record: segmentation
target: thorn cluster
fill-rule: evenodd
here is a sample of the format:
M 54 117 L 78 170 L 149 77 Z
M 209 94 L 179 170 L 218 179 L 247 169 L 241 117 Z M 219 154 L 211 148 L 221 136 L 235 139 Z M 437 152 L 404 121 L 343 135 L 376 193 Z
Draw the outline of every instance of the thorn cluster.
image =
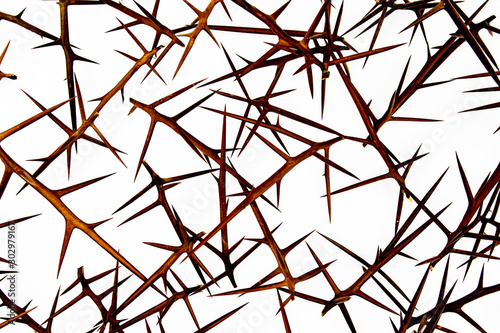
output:
M 489 270 L 500 257 L 494 252 L 500 241 L 500 165 L 497 153 L 478 149 L 477 156 L 467 160 L 458 150 L 440 175 L 423 175 L 421 170 L 433 169 L 432 153 L 407 143 L 404 136 L 395 138 L 405 145 L 402 152 L 384 132 L 383 127 L 405 130 L 408 123 L 420 129 L 441 122 L 440 116 L 428 118 L 422 110 L 414 108 L 422 93 L 460 82 L 490 82 L 491 87 L 477 85 L 465 92 L 490 96 L 500 90 L 499 69 L 483 30 L 498 38 L 500 30 L 492 25 L 495 15 L 485 13 L 490 3 L 486 0 L 471 10 L 458 0 L 377 0 L 370 10 L 341 35 L 345 15 L 355 1 L 325 0 L 319 4 L 307 3 L 315 9 L 312 18 L 295 14 L 294 22 L 306 23 L 307 30 L 281 24 L 297 0 L 279 4 L 271 14 L 246 0 L 209 0 L 204 9 L 186 0 L 183 5 L 197 16 L 180 27 L 172 27 L 163 14 L 177 9 L 167 1 L 155 0 L 151 12 L 145 1 L 87 0 L 58 0 L 59 37 L 21 18 L 29 7 L 16 15 L 0 12 L 0 26 L 12 26 L 50 41 L 34 48 L 26 55 L 36 60 L 40 47 L 57 46 L 63 49 L 64 61 L 42 65 L 64 68 L 66 85 L 62 101 L 46 109 L 44 92 L 24 91 L 28 78 L 0 81 L 0 90 L 17 83 L 23 94 L 11 97 L 15 106 L 26 97 L 36 114 L 0 132 L 0 160 L 4 168 L 0 184 L 0 199 L 7 201 L 18 177 L 25 183 L 17 192 L 21 201 L 26 191 L 33 190 L 61 216 L 63 233 L 55 274 L 58 280 L 71 258 L 69 248 L 91 255 L 88 245 L 79 247 L 72 233 L 78 229 L 115 267 L 89 277 L 78 267 L 75 281 L 56 293 L 49 314 L 37 308 L 45 300 L 35 299 L 22 307 L 0 286 L 0 305 L 14 314 L 1 320 L 0 329 L 20 325 L 45 333 L 61 331 L 57 324 L 85 298 L 99 315 L 88 332 L 175 331 L 174 305 L 180 302 L 192 321 L 182 325 L 193 332 L 217 331 L 216 327 L 234 328 L 233 316 L 248 304 L 230 296 L 272 295 L 281 331 L 296 332 L 295 304 L 313 308 L 323 316 L 339 309 L 343 319 L 326 324 L 334 331 L 343 326 L 353 333 L 366 326 L 351 299 L 357 298 L 385 316 L 387 327 L 371 327 L 375 331 L 414 332 L 457 331 L 442 319 L 452 312 L 461 316 L 462 324 L 484 333 L 483 324 L 463 307 L 500 290 L 500 283 L 485 286 L 485 276 L 498 280 Z M 140 54 L 116 51 L 132 62 L 111 88 L 101 86 L 98 78 L 92 83 L 102 89 L 103 96 L 87 102 L 84 97 L 90 81 L 77 81 L 76 60 L 102 66 L 77 54 L 71 38 L 73 29 L 87 29 L 71 24 L 85 4 L 96 14 L 105 9 L 118 16 L 107 33 L 122 37 Z M 154 241 L 133 237 L 145 246 L 134 250 L 160 253 L 150 263 L 133 260 L 128 247 L 119 249 L 104 228 L 114 223 L 110 215 L 91 223 L 80 216 L 67 196 L 76 192 L 89 197 L 77 203 L 93 211 L 92 186 L 100 182 L 110 184 L 117 174 L 125 174 L 128 162 L 136 166 L 124 187 L 130 188 L 147 177 L 147 183 L 134 196 L 123 197 L 119 186 L 109 186 L 111 196 L 124 199 L 111 215 L 120 221 L 118 231 L 155 221 L 160 227 L 147 230 Z M 347 192 L 361 195 L 382 182 L 392 182 L 397 188 L 387 200 L 394 217 L 376 227 L 383 234 L 370 258 L 359 250 L 358 239 L 367 231 L 357 225 L 356 215 L 366 207 L 356 196 L 347 222 L 337 218 L 335 200 Z M 128 117 L 145 117 L 150 123 L 136 155 L 131 147 L 116 148 L 98 122 L 101 115 L 111 112 L 117 93 L 130 111 Z M 48 155 L 29 158 L 40 165 L 32 172 L 4 142 L 13 143 L 34 126 L 53 126 L 29 140 L 44 140 L 54 127 L 67 135 Z M 215 184 L 217 217 L 202 213 L 202 223 L 192 223 L 174 194 L 198 181 Z M 70 181 L 75 174 L 73 162 L 79 141 L 98 146 L 119 162 L 115 173 L 87 177 L 83 169 L 75 171 L 87 180 L 75 183 Z M 305 205 L 307 193 L 293 180 L 298 169 L 311 162 L 321 167 L 321 200 L 325 208 L 320 212 Z M 369 100 L 359 78 L 377 59 L 386 65 L 384 76 L 394 79 L 388 95 Z M 466 47 L 482 70 L 465 75 L 450 73 L 445 80 L 431 81 L 433 75 L 456 61 Z M 260 38 L 263 45 L 254 60 L 244 59 L 246 49 L 236 50 L 244 65 L 239 68 L 225 38 L 237 40 Z M 168 92 L 153 100 L 149 96 L 129 97 L 126 90 L 156 76 Z M 15 219 L 0 223 L 2 231 L 22 223 L 24 233 L 29 233 L 34 221 L 44 224 L 44 214 L 28 215 L 22 212 L 29 202 L 17 208 Z M 65 154 L 67 177 L 63 186 L 55 186 L 42 177 Z M 351 157 L 338 152 L 347 146 L 371 152 L 377 163 L 352 163 Z M 225 66 L 217 77 L 205 77 L 215 63 L 202 39 L 204 31 L 215 44 L 216 56 Z M 2 254 L 0 272 L 4 277 L 23 274 L 24 264 L 14 265 Z M 486 176 L 474 173 L 470 164 L 480 164 L 486 156 L 498 163 Z M 416 251 L 430 236 L 443 240 L 430 257 Z M 304 206 L 308 221 L 288 215 L 290 197 Z M 223 298 L 235 301 L 230 311 L 199 305 L 200 299 L 207 304 Z M 410 54 L 399 72 L 389 58 L 406 47 Z M 472 270 L 480 276 L 474 291 L 457 294 L 458 285 L 474 278 Z M 261 145 L 259 166 L 245 161 L 245 156 L 256 142 Z M 343 261 L 355 261 L 360 273 L 346 283 Z M 428 28 L 434 18 L 453 24 L 453 31 L 445 32 Z M 357 120 L 358 132 L 335 120 L 339 113 Z M 500 102 L 460 109 L 458 113 L 497 109 Z M 295 268 L 301 252 L 314 265 L 298 273 Z M 387 24 L 389 18 L 408 20 L 407 11 L 416 17 L 402 28 Z M 348 224 L 350 240 L 333 231 L 335 226 Z M 405 42 L 383 45 L 386 36 L 406 36 Z M 273 262 L 269 272 L 254 268 L 256 260 Z M 171 141 L 158 142 L 157 136 L 162 129 L 173 135 Z M 321 241 L 330 256 L 323 259 L 314 244 Z M 358 36 L 371 37 L 368 47 L 355 45 Z M 0 64 L 10 56 L 9 40 L 0 56 Z M 438 197 L 449 199 L 461 196 L 462 202 L 442 204 Z M 86 272 L 94 271 L 98 256 L 85 265 Z M 436 295 L 431 306 L 421 298 L 424 293 Z M 135 124 L 126 134 L 132 136 L 145 129 Z M 443 182 L 457 184 L 462 192 L 444 188 Z M 301 182 L 314 182 L 318 176 L 311 171 Z M 432 291 L 431 278 L 440 282 L 440 289 Z M 257 178 L 250 168 L 263 170 L 264 177 Z M 444 44 L 434 47 L 433 42 L 444 35 Z M 309 292 L 310 285 L 319 285 L 320 293 Z M 18 79 L 0 70 L 0 78 Z M 369 85 L 377 85 L 380 77 L 370 77 Z M 499 127 L 489 136 L 488 143 L 495 140 Z M 185 170 L 176 174 L 168 171 L 174 166 Z M 450 284 L 454 272 L 464 276 Z M 249 284 L 245 276 L 261 275 Z M 408 281 L 417 276 L 417 283 L 409 288 Z M 478 186 L 472 180 L 477 176 L 484 178 Z M 182 88 L 169 88 L 186 79 Z M 169 153 L 175 144 L 182 153 Z M 135 80 L 144 70 L 146 74 L 141 82 Z M 185 156 L 195 157 L 196 162 L 186 162 Z M 256 80 L 261 93 L 253 93 Z M 378 223 L 376 210 L 370 223 Z M 394 269 L 399 263 L 408 268 Z M 160 218 L 152 219 L 154 209 Z M 242 17 L 251 18 L 248 26 Z M 164 80 L 171 71 L 172 80 Z M 355 37 L 350 33 L 362 29 Z

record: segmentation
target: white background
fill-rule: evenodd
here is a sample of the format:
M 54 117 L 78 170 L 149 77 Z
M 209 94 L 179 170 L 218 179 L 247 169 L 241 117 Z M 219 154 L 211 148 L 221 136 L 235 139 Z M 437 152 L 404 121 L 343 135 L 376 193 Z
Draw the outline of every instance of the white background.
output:
M 221 49 L 203 31 L 175 79 L 171 79 L 183 50 L 176 45 L 157 68 L 167 83 L 167 87 L 153 75 L 140 84 L 146 72 L 145 67 L 125 86 L 125 104 L 115 95 L 95 122 L 110 142 L 128 153 L 122 156 L 127 169 L 107 150 L 79 140 L 79 155 L 73 155 L 71 177 L 68 183 L 65 153 L 38 178 L 53 190 L 116 171 L 112 177 L 64 198 L 64 202 L 86 223 L 114 218 L 95 230 L 148 277 L 170 253 L 142 244 L 146 241 L 170 244 L 177 241 L 161 208 L 117 228 L 121 222 L 157 198 L 154 190 L 115 215 L 110 215 L 151 180 L 143 168 L 134 184 L 134 175 L 150 119 L 140 109 L 129 116 L 129 96 L 147 104 L 205 77 L 212 79 L 231 71 Z M 421 198 L 444 170 L 451 167 L 427 206 L 434 212 L 453 202 L 441 219 L 453 231 L 466 207 L 466 197 L 459 178 L 454 152 L 458 152 L 474 193 L 498 161 L 498 135 L 492 134 L 500 125 L 497 109 L 461 114 L 457 111 L 498 101 L 498 93 L 461 93 L 465 90 L 495 85 L 490 78 L 456 81 L 419 91 L 398 113 L 407 116 L 441 119 L 438 123 L 387 123 L 380 132 L 381 139 L 402 160 L 410 158 L 419 146 L 430 154 L 413 166 L 407 180 L 409 188 Z M 258 202 L 271 229 L 284 222 L 274 235 L 282 248 L 313 230 L 325 233 L 371 263 L 378 246 L 385 247 L 392 237 L 398 188 L 394 181 L 387 180 L 332 197 L 332 223 L 328 219 L 323 172 L 325 164 L 309 158 L 283 179 L 279 213 L 263 202 Z M 115 260 L 79 231 L 73 233 L 58 280 L 56 276 L 65 220 L 31 187 L 16 195 L 24 182 L 14 175 L 0 202 L 1 222 L 41 212 L 41 216 L 18 224 L 19 304 L 39 307 L 30 314 L 40 323 L 47 318 L 59 285 L 63 291 L 76 277 L 77 268 L 84 265 L 87 278 L 114 267 Z M 18 81 L 0 81 L 0 131 L 10 128 L 40 111 L 23 93 L 22 88 L 47 108 L 67 99 L 64 58 L 61 47 L 31 49 L 49 41 L 3 20 L 0 24 L 0 48 L 12 41 L 0 69 L 18 75 Z M 141 51 L 124 31 L 103 33 L 119 24 L 115 16 L 128 23 L 130 19 L 105 5 L 99 6 L 74 6 L 70 8 L 70 37 L 78 55 L 94 60 L 100 65 L 78 62 L 74 66 L 85 101 L 100 97 L 112 88 L 134 63 L 115 52 L 115 48 L 140 58 Z M 298 60 L 287 65 L 275 91 L 297 88 L 293 93 L 271 100 L 275 105 L 310 118 L 349 135 L 366 137 L 364 126 L 335 69 L 331 67 L 324 118 L 320 118 L 319 87 L 320 71 L 315 69 L 315 99 L 310 99 L 305 72 L 291 76 L 303 62 Z M 407 78 L 413 78 L 425 60 L 426 51 L 420 30 L 411 44 L 370 58 L 364 69 L 362 59 L 349 64 L 353 82 L 379 118 L 384 112 L 410 54 L 412 58 Z M 251 303 L 212 332 L 284 332 L 275 290 L 252 295 L 212 297 L 205 293 L 190 297 L 201 326 L 246 302 Z M 167 192 L 168 201 L 177 208 L 185 224 L 195 230 L 209 232 L 219 220 L 217 186 L 213 176 L 207 175 L 185 181 Z M 167 177 L 209 168 L 169 129 L 159 123 L 145 158 L 160 176 Z M 39 163 L 26 160 L 47 156 L 66 139 L 66 134 L 47 118 L 2 142 L 2 147 L 27 170 L 34 173 Z M 299 299 L 286 306 L 293 332 L 328 331 L 349 332 L 338 308 L 321 317 L 322 307 Z M 255 137 L 240 157 L 233 159 L 238 171 L 256 186 L 282 165 L 282 160 Z M 347 142 L 332 147 L 330 158 L 363 179 L 384 173 L 384 165 L 373 149 Z M 362 272 L 361 265 L 314 233 L 307 240 L 323 262 L 338 260 L 327 269 L 341 289 L 348 287 Z M 0 10 L 15 15 L 27 6 L 23 19 L 57 36 L 59 32 L 58 4 L 52 1 L 3 1 Z M 276 38 L 213 31 L 219 43 L 223 44 L 238 68 L 246 65 L 235 54 L 255 61 Z M 398 322 L 396 317 L 355 297 L 346 303 L 358 332 L 391 331 L 389 317 Z M 222 117 L 198 108 L 179 123 L 211 147 L 220 145 Z M 86 332 L 101 318 L 90 300 L 82 301 L 54 321 L 54 332 Z M 466 43 L 430 78 L 432 82 L 485 71 Z M 235 270 L 239 287 L 250 286 L 276 267 L 271 252 L 262 248 Z M 285 29 L 307 30 L 322 3 L 318 1 L 293 0 L 277 22 Z M 425 268 L 398 257 L 384 269 L 412 297 Z M 409 41 L 410 31 L 398 33 L 416 17 L 410 12 L 387 17 L 375 48 Z M 466 295 L 476 286 L 483 260 L 477 260 L 462 284 L 464 269 L 454 269 L 466 259 L 452 255 L 449 285 L 460 280 L 450 300 Z M 490 333 L 500 326 L 494 309 L 499 297 L 494 295 L 467 306 L 464 310 Z M 435 226 L 404 251 L 422 261 L 440 252 L 446 240 Z M 172 29 L 189 24 L 196 16 L 182 1 L 162 2 L 158 18 Z M 456 29 L 443 11 L 425 22 L 431 46 L 441 46 Z M 182 302 L 176 303 L 163 322 L 169 332 L 191 332 L 197 330 Z M 231 244 L 244 236 L 251 238 L 262 236 L 250 211 L 245 211 L 229 225 Z M 264 96 L 274 74 L 274 67 L 256 71 L 243 79 L 251 97 Z M 158 108 L 165 115 L 174 115 L 210 92 L 207 87 L 191 90 Z M 417 310 L 424 312 L 435 305 L 445 261 L 441 262 L 431 274 Z M 340 32 L 346 31 L 372 7 L 373 1 L 347 1 Z M 286 257 L 295 276 L 315 267 L 304 243 Z M 322 275 L 298 286 L 299 291 L 327 299 L 333 298 L 333 293 Z M 242 115 L 247 105 L 213 97 L 203 105 Z M 149 291 L 122 315 L 129 318 L 162 300 Z M 234 24 L 263 27 L 261 23 L 227 0 Z M 456 315 L 444 314 L 440 324 L 461 333 L 476 331 Z M 373 30 L 355 39 L 360 29 L 344 36 L 360 52 L 368 49 Z M 280 117 L 280 124 L 317 140 L 329 138 L 288 121 Z M 175 268 L 189 287 L 201 283 L 186 263 Z M 485 269 L 485 287 L 498 283 L 498 264 L 489 261 Z M 394 309 L 398 310 L 370 280 L 362 290 Z M 214 275 L 224 269 L 216 257 L 201 249 L 200 255 Z M 352 184 L 355 180 L 332 170 L 332 190 Z M 154 37 L 153 29 L 135 26 L 134 32 L 148 48 Z M 243 96 L 239 86 L 231 79 L 209 86 Z M 210 24 L 231 24 L 219 4 L 210 18 Z M 282 4 L 268 1 L 252 1 L 253 5 L 270 14 Z M 120 290 L 121 299 L 140 285 L 140 281 L 133 276 Z M 498 55 L 498 36 L 481 35 L 493 54 Z M 233 143 L 239 123 L 228 119 L 228 145 Z M 487 5 L 475 22 L 499 12 L 494 3 Z M 482 2 L 468 1 L 460 6 L 470 15 Z M 293 156 L 306 146 L 284 139 Z M 54 113 L 69 125 L 69 105 Z M 79 287 L 59 299 L 59 308 L 78 294 Z M 112 282 L 112 277 L 95 284 L 95 290 L 105 290 Z M 230 290 L 230 284 L 225 280 L 212 293 Z M 85 102 L 86 111 L 89 115 L 98 102 Z M 131 328 L 131 332 L 145 332 L 143 322 Z M 415 205 L 406 200 L 403 219 Z M 333 23 L 341 3 L 334 0 Z M 202 11 L 208 1 L 192 1 Z M 139 2 L 150 11 L 153 0 Z M 246 241 L 235 257 L 253 244 Z M 230 179 L 229 192 L 240 190 Z M 17 325 L 4 331 L 25 332 Z M 122 4 L 139 11 L 131 0 Z M 238 203 L 238 197 L 230 200 L 229 210 Z M 275 187 L 265 194 L 275 200 Z M 423 215 L 416 219 L 417 226 L 428 218 Z M 153 328 L 156 318 L 147 320 Z M 129 276 L 124 268 L 119 276 Z

